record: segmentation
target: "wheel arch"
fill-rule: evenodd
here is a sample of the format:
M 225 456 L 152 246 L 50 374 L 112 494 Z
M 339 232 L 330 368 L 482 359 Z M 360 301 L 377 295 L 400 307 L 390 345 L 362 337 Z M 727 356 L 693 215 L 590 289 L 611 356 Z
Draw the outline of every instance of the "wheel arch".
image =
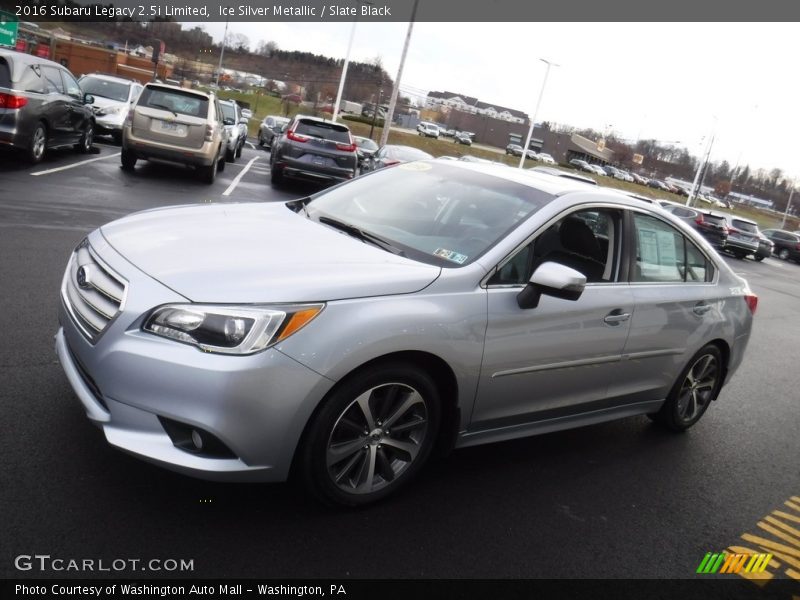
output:
M 729 363 L 731 355 L 731 349 L 728 343 L 723 338 L 717 338 L 708 343 L 714 346 L 720 351 L 722 362 L 722 382 L 718 388 L 717 392 L 711 400 L 716 400 L 722 388 L 727 382 Z
M 430 376 L 436 386 L 441 404 L 441 412 L 439 430 L 436 434 L 434 452 L 440 455 L 446 454 L 454 448 L 460 425 L 460 409 L 458 405 L 458 382 L 454 371 L 444 359 L 430 352 L 411 350 L 403 350 L 389 353 L 372 359 L 353 368 L 330 389 L 317 404 L 306 421 L 293 453 L 290 474 L 294 474 L 297 468 L 299 455 L 306 441 L 310 426 L 328 398 L 338 390 L 344 383 L 362 372 L 387 363 L 403 363 L 418 368 Z

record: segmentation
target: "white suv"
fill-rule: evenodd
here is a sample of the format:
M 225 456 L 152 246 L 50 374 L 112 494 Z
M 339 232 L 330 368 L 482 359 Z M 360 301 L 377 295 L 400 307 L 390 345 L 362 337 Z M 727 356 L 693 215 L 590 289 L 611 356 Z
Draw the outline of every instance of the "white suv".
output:
M 417 130 L 420 136 L 426 137 L 430 137 L 438 139 L 440 134 L 440 130 L 438 126 L 431 123 L 422 122 L 417 126 Z
M 133 80 L 101 74 L 90 74 L 80 77 L 79 83 L 84 93 L 90 94 L 96 99 L 92 107 L 95 114 L 95 120 L 97 133 L 111 135 L 117 143 L 121 142 L 124 123 L 130 108 L 135 102 L 143 88 L 141 84 Z

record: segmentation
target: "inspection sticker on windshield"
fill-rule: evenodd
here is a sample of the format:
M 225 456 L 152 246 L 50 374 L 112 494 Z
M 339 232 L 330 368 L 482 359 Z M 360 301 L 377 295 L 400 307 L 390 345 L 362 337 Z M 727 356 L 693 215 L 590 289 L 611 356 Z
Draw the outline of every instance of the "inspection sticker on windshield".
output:
M 459 264 L 463 264 L 467 260 L 468 256 L 450 250 L 439 248 L 432 253 L 438 257 L 439 257 L 455 262 Z
M 403 163 L 396 167 L 404 170 L 415 171 L 426 171 L 431 169 L 432 167 L 430 164 L 422 162 L 412 162 L 408 163 Z

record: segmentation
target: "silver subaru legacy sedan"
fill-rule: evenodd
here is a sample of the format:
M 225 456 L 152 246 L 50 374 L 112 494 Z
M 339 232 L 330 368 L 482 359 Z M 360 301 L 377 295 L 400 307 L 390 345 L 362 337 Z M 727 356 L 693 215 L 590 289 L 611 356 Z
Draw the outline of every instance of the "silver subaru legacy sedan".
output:
M 656 206 L 569 179 L 501 166 L 430 160 L 387 168 L 306 198 L 287 202 L 172 207 L 135 214 L 96 229 L 74 250 L 63 278 L 56 352 L 67 377 L 89 418 L 102 428 L 110 445 L 183 474 L 216 480 L 283 481 L 292 473 L 325 502 L 358 506 L 390 495 L 410 481 L 434 451 L 504 440 L 644 414 L 675 432 L 694 426 L 741 363 L 758 299 L 697 232 Z

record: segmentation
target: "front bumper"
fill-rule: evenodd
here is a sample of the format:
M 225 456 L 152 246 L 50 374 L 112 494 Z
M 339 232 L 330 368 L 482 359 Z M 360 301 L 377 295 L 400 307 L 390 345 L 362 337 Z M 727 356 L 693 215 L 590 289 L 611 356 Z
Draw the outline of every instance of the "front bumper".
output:
M 70 384 L 91 421 L 100 427 L 111 445 L 153 463 L 181 473 L 205 479 L 235 481 L 283 481 L 287 477 L 299 438 L 315 407 L 334 383 L 273 348 L 251 356 L 229 356 L 204 353 L 189 345 L 173 342 L 141 331 L 142 318 L 154 305 L 187 301 L 129 265 L 94 233 L 90 239 L 95 250 L 114 269 L 130 281 L 124 309 L 92 345 L 75 326 L 62 303 L 59 316 L 61 325 L 55 339 L 56 353 Z M 215 436 L 231 451 L 229 459 L 180 448 L 161 424 L 164 418 Z

